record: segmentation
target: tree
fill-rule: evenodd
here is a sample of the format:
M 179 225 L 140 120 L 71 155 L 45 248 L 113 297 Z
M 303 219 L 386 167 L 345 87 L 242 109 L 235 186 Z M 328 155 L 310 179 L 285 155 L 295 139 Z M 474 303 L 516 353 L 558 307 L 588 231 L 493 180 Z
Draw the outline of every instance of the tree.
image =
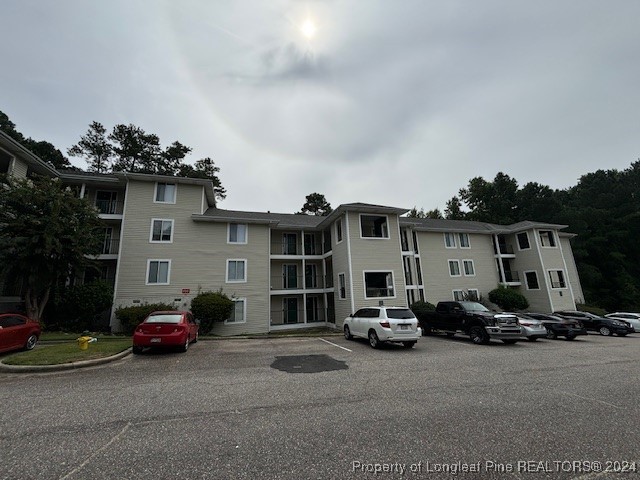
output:
M 153 134 L 148 134 L 141 128 L 131 124 L 128 125 L 120 124 L 114 127 L 112 132 L 108 137 L 113 143 L 113 151 L 116 157 L 113 167 L 113 171 L 122 171 L 153 174 L 158 173 L 157 161 L 160 156 L 161 150 L 159 137 Z
M 416 207 L 414 206 L 407 215 L 407 218 L 423 218 L 440 219 L 444 218 L 442 214 L 438 208 L 425 212 L 423 208 L 418 211 Z
M 214 186 L 214 192 L 216 199 L 220 200 L 226 198 L 226 191 L 221 182 L 217 174 L 220 170 L 211 158 L 207 157 L 195 162 L 194 166 L 187 164 L 181 164 L 178 175 L 187 177 L 208 179 L 212 181 Z
M 94 121 L 90 125 L 86 134 L 82 136 L 79 142 L 75 145 L 68 149 L 67 153 L 72 156 L 82 157 L 88 162 L 88 171 L 98 173 L 107 173 L 111 167 L 110 163 L 113 155 L 113 147 L 106 135 L 107 130 L 101 123 Z
M 221 322 L 228 319 L 232 314 L 234 306 L 234 302 L 225 294 L 221 290 L 215 292 L 211 291 L 200 293 L 191 301 L 191 310 L 196 318 L 201 321 L 200 328 L 203 334 L 209 333 L 212 329 L 215 322 Z
M 516 193 L 518 189 L 518 185 L 516 180 L 499 171 L 493 182 L 488 182 L 481 177 L 472 178 L 469 182 L 467 188 L 464 188 L 459 191 L 460 198 L 467 206 L 471 210 L 467 218 L 471 220 L 504 224 L 510 224 L 517 221 L 516 210 Z
M 95 209 L 87 200 L 77 198 L 56 179 L 35 176 L 30 179 L 10 179 L 4 176 L 0 182 L 0 271 L 5 276 L 21 276 L 25 290 L 25 304 L 28 316 L 40 321 L 52 288 L 60 277 L 66 277 L 74 270 L 80 269 L 93 262 L 88 257 L 99 254 L 102 240 L 100 229 L 102 225 Z
M 491 302 L 497 305 L 502 309 L 506 311 L 524 310 L 524 309 L 528 308 L 529 304 L 526 298 L 519 292 L 512 288 L 504 286 L 499 287 L 490 291 L 488 295 Z
M 466 213 L 462 211 L 462 203 L 458 197 L 454 196 L 447 202 L 444 214 L 446 219 L 455 220 L 464 220 L 466 217 Z
M 300 214 L 322 216 L 327 216 L 333 211 L 331 205 L 327 201 L 323 194 L 313 193 L 306 196 L 306 201 L 299 213 Z

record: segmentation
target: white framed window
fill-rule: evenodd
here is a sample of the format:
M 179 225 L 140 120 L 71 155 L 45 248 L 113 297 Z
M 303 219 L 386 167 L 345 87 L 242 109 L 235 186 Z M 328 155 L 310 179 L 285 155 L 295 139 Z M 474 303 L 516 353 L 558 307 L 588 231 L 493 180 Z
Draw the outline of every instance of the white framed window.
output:
M 336 243 L 338 243 L 342 242 L 343 238 L 342 223 L 342 218 L 340 218 L 335 222 L 336 234 Z
M 466 260 L 462 260 L 463 267 L 463 271 L 465 276 L 475 276 L 475 272 L 474 261 L 469 259 L 464 259 Z
M 454 302 L 455 301 L 464 301 L 465 299 L 465 294 L 463 290 L 453 290 L 452 293 Z
M 171 259 L 148 259 L 147 262 L 146 285 L 169 285 L 170 281 Z
M 525 284 L 527 289 L 530 290 L 539 290 L 540 288 L 537 273 L 536 271 L 526 271 L 524 272 L 525 278 Z
M 566 284 L 563 270 L 549 270 L 548 273 L 552 289 L 566 289 Z
M 450 276 L 455 277 L 461 276 L 460 264 L 460 260 L 448 260 L 448 263 Z
M 527 250 L 531 248 L 530 246 L 529 237 L 527 232 L 522 232 L 517 234 L 517 241 L 519 250 Z
M 151 221 L 151 226 L 149 243 L 173 243 L 173 235 L 174 219 L 161 219 L 153 218 Z
M 553 230 L 540 230 L 539 233 L 540 242 L 542 247 L 552 248 L 556 246 L 555 236 Z
M 456 248 L 456 238 L 454 233 L 446 232 L 444 233 L 444 237 L 445 247 L 448 248 Z
M 247 277 L 246 266 L 247 262 L 246 259 L 227 259 L 226 278 L 226 283 L 239 283 L 247 281 Z
M 346 299 L 346 286 L 345 273 L 339 273 L 338 275 L 339 283 L 338 281 L 339 286 L 339 290 L 338 295 L 339 299 Z
M 163 203 L 176 204 L 176 195 L 177 185 L 173 183 L 169 183 L 157 182 L 155 185 L 154 199 L 154 203 Z
M 478 289 L 468 289 L 467 293 L 467 297 L 469 301 L 479 301 L 480 298 Z
M 460 248 L 464 248 L 468 249 L 472 247 L 470 247 L 470 242 L 469 235 L 466 233 L 459 233 L 458 236 Z
M 365 299 L 386 298 L 395 298 L 394 280 L 392 271 L 363 271 L 365 291 Z
M 234 305 L 233 309 L 229 318 L 225 320 L 224 324 L 233 324 L 246 323 L 246 298 L 232 298 Z
M 248 224 L 230 223 L 228 225 L 228 230 L 227 243 L 232 244 L 247 244 L 248 230 Z
M 374 215 L 360 214 L 361 238 L 380 238 L 389 239 L 388 218 L 386 215 Z

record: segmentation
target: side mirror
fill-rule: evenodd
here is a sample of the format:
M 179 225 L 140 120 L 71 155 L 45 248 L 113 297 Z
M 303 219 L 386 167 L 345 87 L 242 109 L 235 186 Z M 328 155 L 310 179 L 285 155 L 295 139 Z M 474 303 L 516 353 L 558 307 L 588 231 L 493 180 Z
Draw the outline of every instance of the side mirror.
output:
M 349 313 L 349 317 L 353 317 L 354 316 L 352 312 L 350 315 Z
M 196 319 L 195 322 L 197 325 L 200 325 L 201 321 L 200 319 Z

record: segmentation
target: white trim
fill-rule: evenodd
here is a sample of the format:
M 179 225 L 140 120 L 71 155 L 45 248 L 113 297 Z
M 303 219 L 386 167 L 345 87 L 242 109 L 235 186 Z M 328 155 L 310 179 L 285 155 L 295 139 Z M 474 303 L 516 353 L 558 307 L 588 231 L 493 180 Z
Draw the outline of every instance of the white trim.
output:
M 246 223 L 232 222 L 228 222 L 227 225 L 227 244 L 236 245 L 246 245 L 248 242 L 248 235 L 249 225 Z M 234 242 L 230 241 L 230 228 L 232 224 L 235 225 L 243 225 L 245 228 L 245 241 L 241 242 L 240 241 Z
M 540 290 L 540 282 L 539 277 L 536 270 L 526 270 L 528 271 L 523 271 L 524 280 L 526 289 L 529 290 Z M 528 281 L 527 277 L 527 273 L 534 273 L 536 277 L 536 279 L 538 286 L 537 288 L 531 288 Z
M 174 233 L 174 219 L 162 218 L 152 218 L 150 228 L 149 243 L 160 244 L 169 244 L 173 243 Z M 153 236 L 154 224 L 155 221 L 166 222 L 171 222 L 171 237 L 169 241 L 163 240 L 153 240 Z M 161 238 L 162 236 L 162 230 L 163 232 L 162 226 L 163 226 L 161 223 Z
M 462 276 L 462 272 L 460 262 L 460 260 L 456 259 L 448 259 L 447 262 L 447 266 L 450 277 L 458 277 Z M 451 263 L 454 262 L 458 265 L 458 274 L 453 274 L 451 268 Z
M 476 300 L 474 301 L 478 302 L 480 298 L 480 292 L 478 288 L 471 288 L 467 289 L 467 295 L 469 295 L 469 292 L 473 291 L 475 292 L 475 296 Z
M 118 286 L 122 255 L 126 213 L 127 209 L 128 194 L 128 190 L 130 183 L 128 179 L 127 180 L 125 186 L 122 218 L 120 222 L 120 235 L 118 251 L 118 257 L 116 263 L 116 267 L 114 284 L 113 295 L 113 302 L 110 314 L 110 327 L 114 327 L 113 323 L 112 323 L 115 318 L 117 291 Z M 148 273 L 145 280 L 148 280 Z
M 343 233 L 347 235 L 347 256 L 349 275 L 349 296 L 350 300 L 351 312 L 355 312 L 355 298 L 353 286 L 353 270 L 351 252 L 351 248 L 349 220 L 348 213 L 344 214 L 345 222 L 345 232 Z
M 386 215 L 377 214 L 359 213 L 359 234 L 361 239 L 369 240 L 373 239 L 374 240 L 390 240 L 389 221 L 389 216 L 385 214 Z M 385 219 L 386 229 L 382 229 L 384 234 L 384 230 L 386 230 L 386 236 L 376 237 L 378 236 L 362 236 L 362 216 L 373 217 L 384 217 Z
M 387 270 L 363 270 L 363 280 L 364 298 L 367 300 L 386 299 L 390 299 L 397 298 L 395 279 L 394 271 L 391 269 Z M 367 292 L 366 273 L 380 273 L 391 274 L 392 282 L 393 294 L 392 296 L 378 297 L 367 297 Z
M 346 276 L 345 272 L 339 272 L 338 275 L 338 299 L 341 300 L 345 300 L 347 299 L 346 288 Z M 344 280 L 345 297 L 341 297 L 341 292 L 340 277 L 342 276 Z
M 205 206 L 205 187 L 202 188 L 201 203 L 201 215 L 203 215 L 206 209 Z
M 228 319 L 225 319 L 224 322 L 225 325 L 231 325 L 242 324 L 246 323 L 247 311 L 247 299 L 244 297 L 240 298 L 231 298 L 231 299 L 234 303 L 234 315 L 235 313 L 235 303 L 238 302 L 242 302 L 243 304 L 243 317 L 241 321 L 239 321 L 229 322 Z
M 474 260 L 472 259 L 464 259 L 461 261 L 462 265 L 462 269 L 461 274 L 462 272 L 464 276 L 469 277 L 474 277 L 476 276 Z M 465 266 L 465 262 L 470 262 L 473 273 L 467 274 L 466 271 Z
M 459 248 L 464 249 L 469 249 L 471 248 L 470 235 L 467 233 L 463 232 L 459 232 L 458 234 Z M 461 236 L 465 235 L 463 236 L 465 236 L 467 240 L 468 246 L 463 246 L 462 243 Z
M 565 273 L 562 269 L 558 269 L 557 268 L 553 269 L 548 269 L 547 272 L 550 285 L 551 290 L 563 290 L 568 289 L 568 281 Z M 564 287 L 554 287 L 553 285 L 553 281 L 550 274 L 552 272 L 562 272 L 562 279 L 564 283 Z
M 575 296 L 573 290 L 573 288 L 569 279 L 569 274 L 564 254 L 562 247 L 561 239 L 559 237 L 558 240 L 558 244 L 563 261 L 564 268 L 565 274 L 565 281 L 569 289 L 572 299 L 574 305 L 574 307 L 576 303 L 575 300 Z M 576 273 L 577 271 L 577 266 L 576 268 Z
M 443 232 L 443 239 L 445 247 L 445 248 L 449 249 L 453 249 L 457 248 L 457 245 L 455 233 L 451 232 Z M 453 240 L 453 245 L 449 246 L 448 244 L 447 246 L 447 236 L 450 235 Z
M 540 244 L 541 248 L 558 248 L 559 239 L 556 234 L 555 230 L 550 230 L 546 229 L 548 230 L 537 230 L 538 234 L 538 236 L 540 239 Z M 542 245 L 542 241 L 540 237 L 541 232 L 550 232 L 554 244 L 553 246 L 549 245 L 549 246 Z
M 464 301 L 464 295 L 465 293 L 463 289 L 453 289 L 452 292 L 452 297 L 453 301 Z M 462 293 L 462 297 L 461 299 L 457 299 L 455 293 L 456 292 L 460 292 Z
M 231 258 L 226 260 L 225 279 L 226 283 L 246 283 L 248 275 L 247 269 L 248 265 L 247 259 L 239 258 Z M 244 262 L 244 278 L 240 280 L 229 280 L 229 261 L 237 262 Z
M 153 203 L 166 204 L 176 204 L 177 202 L 177 193 L 178 187 L 177 189 L 178 184 L 176 183 L 164 182 L 155 182 L 154 188 L 153 199 Z M 159 184 L 169 185 L 173 185 L 175 187 L 174 190 L 174 196 L 173 201 L 160 201 L 156 200 L 157 196 L 157 189 Z
M 516 242 L 519 251 L 523 251 L 530 250 L 531 248 L 531 242 L 527 231 L 522 232 L 516 233 Z M 525 248 L 521 248 L 519 239 L 519 235 L 523 235 L 521 234 L 525 234 L 527 238 L 527 242 L 529 246 L 530 247 Z
M 337 219 L 334 223 L 335 229 L 334 227 L 335 233 L 336 245 L 340 243 L 344 240 L 344 235 L 345 233 L 343 228 L 342 219 L 346 217 L 346 214 L 344 217 L 342 216 Z M 338 231 L 338 227 L 340 227 L 339 229 L 340 233 L 340 237 L 339 239 Z
M 546 275 L 542 275 L 544 282 L 545 289 L 548 297 L 549 303 L 549 311 L 555 311 L 553 300 L 551 296 L 551 291 L 548 278 Z M 540 240 L 537 229 L 534 229 L 534 238 L 536 243 L 537 251 L 540 262 L 541 268 L 544 273 L 545 267 L 541 251 Z M 539 282 L 540 284 L 540 277 Z
M 157 259 L 147 259 L 147 265 L 145 279 L 145 285 L 170 285 L 170 280 L 172 261 L 171 259 Z M 167 275 L 167 282 L 149 282 L 150 264 L 152 262 L 168 262 Z

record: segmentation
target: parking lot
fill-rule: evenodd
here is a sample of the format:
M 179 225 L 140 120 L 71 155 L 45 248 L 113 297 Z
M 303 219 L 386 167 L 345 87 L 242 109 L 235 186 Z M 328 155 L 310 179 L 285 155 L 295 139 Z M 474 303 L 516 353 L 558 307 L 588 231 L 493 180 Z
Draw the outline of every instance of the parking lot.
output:
M 99 367 L 53 374 L 0 374 L 0 452 L 0 479 L 44 478 L 69 479 L 98 478 L 284 478 L 453 478 L 504 478 L 638 478 L 638 472 L 612 473 L 599 470 L 632 470 L 632 462 L 639 462 L 640 426 L 640 333 L 623 338 L 590 335 L 571 342 L 556 340 L 475 346 L 467 338 L 423 337 L 413 349 L 391 346 L 373 351 L 364 340 L 348 341 L 338 336 L 252 340 L 201 341 L 185 353 L 147 353 Z

